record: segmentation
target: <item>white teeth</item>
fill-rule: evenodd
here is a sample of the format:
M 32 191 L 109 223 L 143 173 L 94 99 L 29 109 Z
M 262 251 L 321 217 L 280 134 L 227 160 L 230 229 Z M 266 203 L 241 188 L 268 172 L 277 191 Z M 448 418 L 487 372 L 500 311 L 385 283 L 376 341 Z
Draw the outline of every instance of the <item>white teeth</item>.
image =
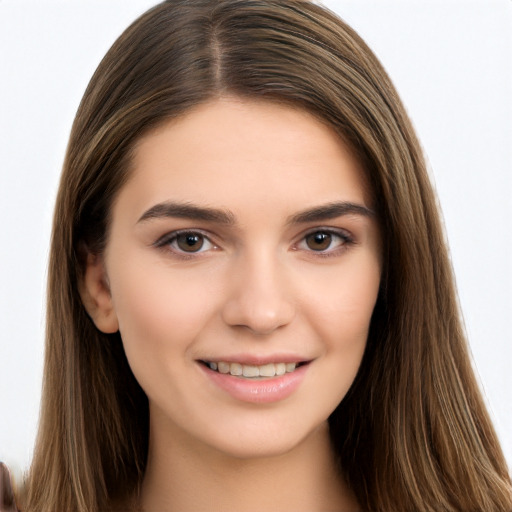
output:
M 294 371 L 297 367 L 297 363 L 270 363 L 258 366 L 254 365 L 246 365 L 239 363 L 231 363 L 221 361 L 217 362 L 207 362 L 209 368 L 223 374 L 229 374 L 236 376 L 249 378 L 268 377 L 280 376 Z
M 259 367 L 259 376 L 270 377 L 271 377 L 275 376 L 276 372 L 276 367 L 277 366 L 272 363 L 269 364 L 263 365 Z
M 296 367 L 296 363 L 286 363 L 286 372 L 290 372 L 294 371 Z
M 281 376 L 279 375 L 284 375 L 286 372 L 286 367 L 285 363 L 279 363 L 275 365 L 276 369 L 276 375 Z
M 259 368 L 256 366 L 247 365 L 243 365 L 243 376 L 246 377 L 259 377 L 260 375 Z
M 230 364 L 225 362 L 219 362 L 218 365 L 218 371 L 223 374 L 231 373 L 230 372 Z
M 237 363 L 231 363 L 230 366 L 230 374 L 235 376 L 239 376 L 243 374 L 243 368 L 241 364 Z

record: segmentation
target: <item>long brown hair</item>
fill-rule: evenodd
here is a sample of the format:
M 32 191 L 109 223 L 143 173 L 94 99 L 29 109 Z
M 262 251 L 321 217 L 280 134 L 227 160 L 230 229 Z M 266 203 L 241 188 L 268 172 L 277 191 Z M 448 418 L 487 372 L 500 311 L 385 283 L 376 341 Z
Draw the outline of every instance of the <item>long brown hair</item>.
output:
M 141 481 L 145 469 L 148 441 L 148 402 L 126 361 L 119 333 L 109 335 L 99 332 L 85 312 L 79 293 L 85 250 L 101 253 L 108 237 L 110 206 L 130 172 L 130 158 L 136 142 L 152 128 L 207 100 L 224 95 L 286 103 L 308 111 L 327 123 L 354 147 L 363 162 L 375 197 L 384 240 L 384 269 L 379 298 L 373 315 L 365 355 L 353 386 L 330 418 L 331 439 L 342 471 L 365 511 L 508 511 L 512 509 L 511 487 L 507 467 L 472 371 L 458 307 L 451 269 L 436 202 L 415 133 L 394 88 L 379 62 L 359 36 L 330 11 L 303 0 L 172 0 L 154 7 L 128 28 L 105 56 L 88 86 L 73 125 L 56 204 L 49 269 L 45 368 L 40 428 L 23 498 L 25 511 L 50 510 L 90 512 L 109 509 L 113 501 L 127 496 Z

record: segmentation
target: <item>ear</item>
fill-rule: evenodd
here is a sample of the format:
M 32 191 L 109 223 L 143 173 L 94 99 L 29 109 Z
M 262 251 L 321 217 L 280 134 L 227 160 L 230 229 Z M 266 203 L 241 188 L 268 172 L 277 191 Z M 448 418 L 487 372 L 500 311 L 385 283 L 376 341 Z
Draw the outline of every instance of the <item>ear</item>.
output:
M 82 281 L 80 283 L 79 290 L 82 302 L 89 315 L 99 330 L 105 333 L 114 333 L 118 331 L 119 327 L 117 316 L 113 304 L 103 259 L 101 255 L 87 253 L 86 258 L 85 270 Z

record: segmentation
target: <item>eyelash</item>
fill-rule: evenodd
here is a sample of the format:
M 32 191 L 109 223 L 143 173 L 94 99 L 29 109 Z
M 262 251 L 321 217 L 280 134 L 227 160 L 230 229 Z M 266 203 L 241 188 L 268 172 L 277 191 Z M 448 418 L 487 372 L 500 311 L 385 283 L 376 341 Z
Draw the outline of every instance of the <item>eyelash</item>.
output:
M 349 247 L 355 244 L 355 238 L 346 231 L 341 229 L 325 228 L 320 227 L 310 230 L 301 236 L 299 243 L 295 245 L 294 250 L 303 250 L 317 257 L 323 257 L 323 258 L 339 256 L 342 252 L 346 251 Z M 327 235 L 338 238 L 340 242 L 339 246 L 333 249 L 329 248 L 324 250 L 316 251 L 310 248 L 308 249 L 301 249 L 297 246 L 302 243 L 306 244 L 308 236 L 319 234 Z
M 160 238 L 153 244 L 155 247 L 163 249 L 173 253 L 173 255 L 185 260 L 196 258 L 204 252 L 217 248 L 216 244 L 212 242 L 209 235 L 201 230 L 197 229 L 185 229 L 174 231 L 165 235 Z M 211 244 L 211 248 L 188 253 L 178 248 L 173 248 L 171 244 L 175 243 L 180 235 L 188 235 L 195 236 L 199 235 L 207 243 Z M 201 245 L 200 249 L 204 248 Z
M 337 256 L 349 248 L 350 246 L 355 244 L 354 238 L 345 230 L 329 228 L 320 228 L 310 230 L 302 235 L 298 243 L 294 244 L 293 250 L 300 250 L 309 253 L 315 257 L 324 257 L 322 258 Z M 171 232 L 163 236 L 156 241 L 153 246 L 170 251 L 176 256 L 182 259 L 194 259 L 203 253 L 219 247 L 213 242 L 212 242 L 209 235 L 203 231 L 198 229 L 185 229 Z M 323 234 L 340 239 L 339 247 L 316 251 L 310 248 L 300 248 L 299 244 L 307 244 L 307 237 L 317 234 Z M 177 242 L 179 235 L 201 236 L 203 240 L 203 244 L 198 251 L 192 251 L 188 253 L 176 247 L 172 247 L 172 244 Z M 212 246 L 203 250 L 204 241 Z

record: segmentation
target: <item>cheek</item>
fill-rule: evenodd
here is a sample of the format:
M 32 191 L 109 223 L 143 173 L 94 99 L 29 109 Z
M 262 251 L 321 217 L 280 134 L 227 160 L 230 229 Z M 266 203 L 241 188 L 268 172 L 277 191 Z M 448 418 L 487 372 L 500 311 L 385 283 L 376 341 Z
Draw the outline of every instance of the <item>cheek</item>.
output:
M 349 348 L 354 344 L 365 344 L 372 314 L 377 299 L 380 282 L 380 267 L 378 262 L 372 254 L 364 258 L 354 258 L 353 265 L 348 265 L 343 269 L 330 275 L 330 279 L 326 280 L 322 295 L 315 306 L 316 324 L 329 348 L 334 350 L 338 349 Z
M 215 295 L 210 292 L 207 279 L 197 273 L 185 274 L 177 272 L 159 262 L 152 265 L 142 265 L 135 261 L 126 260 L 121 269 L 116 269 L 116 273 L 110 276 L 112 297 L 119 323 L 120 332 L 127 357 L 137 378 L 161 366 L 165 366 L 167 361 L 175 360 L 178 355 L 182 358 L 212 316 L 216 306 L 214 301 Z
M 366 261 L 362 259 L 357 261 L 353 266 L 332 276 L 324 288 L 322 299 L 318 301 L 314 310 L 314 320 L 315 330 L 322 340 L 326 365 L 326 371 L 332 380 L 331 384 L 339 390 L 337 399 L 341 400 L 347 392 L 357 373 L 365 350 L 371 317 L 377 298 L 380 282 L 380 268 L 375 259 L 371 258 Z
M 326 282 L 322 294 L 317 294 L 317 300 L 313 301 L 304 309 L 309 311 L 308 324 L 313 329 L 315 338 L 320 342 L 321 352 L 317 362 L 311 366 L 311 381 L 316 384 L 306 389 L 302 403 L 315 412 L 317 420 L 326 420 L 345 397 L 358 372 L 366 346 L 369 327 L 371 318 L 378 293 L 380 274 L 371 267 L 365 266 L 360 273 L 342 271 L 331 274 L 331 280 Z

